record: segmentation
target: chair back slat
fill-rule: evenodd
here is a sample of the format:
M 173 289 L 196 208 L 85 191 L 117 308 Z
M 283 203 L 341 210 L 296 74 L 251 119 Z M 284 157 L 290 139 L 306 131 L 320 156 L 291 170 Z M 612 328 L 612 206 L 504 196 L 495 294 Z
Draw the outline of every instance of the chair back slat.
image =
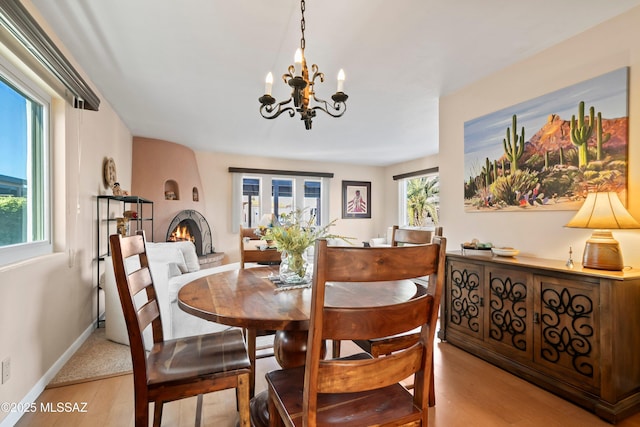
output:
M 129 287 L 131 294 L 134 298 L 140 292 L 147 289 L 152 283 L 150 272 L 148 267 L 145 267 L 130 273 L 128 276 L 129 283 Z
M 434 231 L 429 230 L 411 229 L 402 229 L 395 225 L 394 224 L 392 234 L 392 246 L 398 246 L 402 244 L 409 244 L 414 245 L 431 243 L 434 236 L 442 236 L 443 230 L 442 226 L 436 227 Z
M 316 241 L 314 260 L 315 268 L 312 287 L 310 325 L 305 368 L 302 415 L 305 425 L 315 425 L 319 393 L 349 393 L 382 388 L 415 374 L 414 407 L 419 408 L 423 422 L 427 419 L 427 414 L 435 325 L 444 282 L 446 239 L 435 235 L 432 243 L 383 248 L 359 248 L 328 246 L 326 240 Z M 429 275 L 429 292 L 422 285 L 416 284 L 416 293 L 408 300 L 383 306 L 372 303 L 370 307 L 332 307 L 326 305 L 326 292 L 330 292 L 332 282 L 346 282 L 343 286 L 348 286 L 348 282 L 391 282 L 389 287 L 400 281 L 415 279 Z M 386 357 L 360 359 L 356 358 L 323 360 L 323 344 L 325 339 L 364 339 L 377 338 L 412 331 L 417 327 L 420 332 L 417 342 Z M 364 305 L 368 304 L 364 295 Z
M 339 340 L 356 340 L 387 337 L 420 327 L 429 320 L 428 315 L 433 304 L 433 297 L 428 295 L 425 287 L 418 285 L 416 294 L 411 300 L 390 306 L 355 308 L 351 309 L 326 307 L 323 316 L 323 334 L 326 339 Z
M 250 240 L 259 240 L 260 238 L 256 233 L 256 228 L 247 228 L 241 227 L 240 230 L 240 237 L 242 238 L 249 237 Z
M 154 320 L 158 319 L 160 314 L 158 305 L 157 300 L 150 300 L 143 304 L 137 311 L 137 320 L 140 330 L 144 331 L 148 326 L 153 324 Z
M 346 393 L 371 390 L 388 386 L 402 381 L 421 369 L 424 350 L 424 345 L 420 342 L 405 351 L 394 354 L 384 358 L 359 361 L 349 361 L 351 360 L 321 362 L 319 368 L 317 389 L 318 393 Z M 384 371 L 384 375 L 379 374 Z
M 120 249 L 119 253 L 121 254 L 123 259 L 126 259 L 136 255 L 140 255 L 146 253 L 143 235 L 141 238 L 131 239 L 125 239 L 119 240 L 119 245 Z
M 323 279 L 332 282 L 356 282 L 387 281 L 407 279 L 412 279 L 423 276 L 428 276 L 436 271 L 437 263 L 432 262 L 415 262 L 416 259 L 432 260 L 437 257 L 439 248 L 435 246 L 420 247 L 420 246 L 386 248 L 382 247 L 365 248 L 368 256 L 362 257 L 362 248 L 340 246 L 331 248 L 327 253 L 325 262 L 332 266 Z

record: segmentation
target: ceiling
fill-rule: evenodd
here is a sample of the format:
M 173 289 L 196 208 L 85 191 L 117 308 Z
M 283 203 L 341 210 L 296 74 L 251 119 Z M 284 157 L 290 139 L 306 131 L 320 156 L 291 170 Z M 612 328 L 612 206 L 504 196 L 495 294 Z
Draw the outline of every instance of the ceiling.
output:
M 325 82 L 316 84 L 316 94 L 326 100 L 336 91 L 336 77 L 340 67 L 346 71 L 345 91 L 349 96 L 345 115 L 337 119 L 319 112 L 308 131 L 301 120 L 284 114 L 273 121 L 260 117 L 258 99 L 264 92 L 264 79 L 268 71 L 274 72 L 273 96 L 279 101 L 289 96 L 288 87 L 279 78 L 293 62 L 293 53 L 300 44 L 300 3 L 293 0 L 120 0 L 98 1 L 76 0 L 31 0 L 104 98 L 113 107 L 134 135 L 186 144 L 196 150 L 382 166 L 438 153 L 438 99 L 640 4 L 640 0 L 482 0 L 339 0 L 307 1 L 305 15 L 306 59 L 326 74 Z

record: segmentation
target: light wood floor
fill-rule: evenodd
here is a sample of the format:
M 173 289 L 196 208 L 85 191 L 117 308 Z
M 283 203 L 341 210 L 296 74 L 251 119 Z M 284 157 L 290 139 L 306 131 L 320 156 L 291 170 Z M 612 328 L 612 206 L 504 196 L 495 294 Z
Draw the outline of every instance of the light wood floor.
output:
M 611 426 L 594 415 L 574 405 L 456 348 L 446 343 L 437 343 L 435 355 L 436 408 L 430 408 L 429 427 L 500 427 L 505 426 L 528 427 L 560 427 Z M 131 374 L 97 381 L 45 390 L 38 400 L 38 408 L 41 402 L 86 403 L 86 413 L 55 413 L 39 412 L 26 414 L 16 426 L 22 427 L 29 426 L 47 427 L 98 426 L 120 427 L 133 426 L 133 387 Z M 225 391 L 204 396 L 203 425 L 214 427 L 230 427 L 235 425 L 237 415 L 235 411 L 235 396 L 233 391 Z M 162 426 L 194 426 L 195 398 L 165 404 Z M 258 360 L 257 391 L 265 389 L 264 373 L 278 367 L 273 357 Z M 640 413 L 617 423 L 623 427 L 640 427 Z M 343 355 L 356 350 L 354 344 L 345 342 L 343 346 Z

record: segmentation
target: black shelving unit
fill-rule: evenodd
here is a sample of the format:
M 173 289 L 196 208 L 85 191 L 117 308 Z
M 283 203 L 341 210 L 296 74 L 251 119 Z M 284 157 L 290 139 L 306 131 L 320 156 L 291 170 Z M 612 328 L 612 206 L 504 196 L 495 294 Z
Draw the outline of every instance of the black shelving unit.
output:
M 137 217 L 129 220 L 130 227 L 129 234 L 135 234 L 137 230 L 146 229 L 145 224 L 150 224 L 150 233 L 145 234 L 149 241 L 153 241 L 154 202 L 137 196 L 124 196 L 98 195 L 96 205 L 97 218 L 96 229 L 96 257 L 97 308 L 97 327 L 100 327 L 100 309 L 99 305 L 101 264 L 105 257 L 110 255 L 109 236 L 117 232 L 116 228 L 117 220 L 117 216 L 111 217 L 111 211 L 116 206 L 120 206 L 122 214 L 127 210 L 132 210 L 137 213 Z

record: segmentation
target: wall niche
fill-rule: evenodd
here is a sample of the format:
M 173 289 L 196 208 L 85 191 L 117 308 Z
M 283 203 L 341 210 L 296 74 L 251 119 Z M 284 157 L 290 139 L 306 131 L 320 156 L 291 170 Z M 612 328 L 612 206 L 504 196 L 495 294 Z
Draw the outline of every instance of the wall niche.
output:
M 194 202 L 198 202 L 199 200 L 199 192 L 197 187 L 193 187 L 192 192 L 192 199 Z
M 164 184 L 164 190 L 165 200 L 180 200 L 180 195 L 178 183 L 174 180 L 167 180 Z

